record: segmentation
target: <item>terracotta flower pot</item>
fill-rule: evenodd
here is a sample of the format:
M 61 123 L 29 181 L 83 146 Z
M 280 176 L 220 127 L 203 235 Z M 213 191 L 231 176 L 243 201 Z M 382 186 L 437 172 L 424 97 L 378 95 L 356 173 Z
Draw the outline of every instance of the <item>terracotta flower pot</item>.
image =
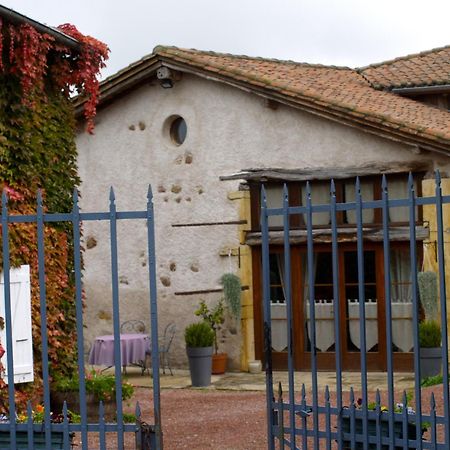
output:
M 227 353 L 216 353 L 218 354 L 213 354 L 212 359 L 212 374 L 221 374 L 225 373 L 226 369 L 227 359 Z

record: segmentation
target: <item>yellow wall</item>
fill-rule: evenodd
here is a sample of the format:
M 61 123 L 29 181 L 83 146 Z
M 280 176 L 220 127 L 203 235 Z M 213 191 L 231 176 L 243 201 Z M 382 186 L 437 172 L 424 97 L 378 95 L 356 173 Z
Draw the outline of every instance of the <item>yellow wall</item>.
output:
M 428 241 L 424 241 L 424 263 L 423 270 L 437 272 L 439 277 L 439 270 L 437 256 L 437 230 L 436 209 L 434 205 L 425 205 L 423 208 L 423 218 L 426 225 L 428 223 L 430 232 Z M 444 265 L 446 288 L 447 320 L 448 332 L 450 333 L 450 243 L 450 204 L 445 204 L 443 207 L 444 253 Z M 422 181 L 422 197 L 434 197 L 435 193 L 435 179 L 427 179 Z M 441 183 L 442 195 L 450 195 L 450 178 L 444 178 Z
M 239 249 L 232 249 L 232 254 L 240 258 L 240 274 L 241 282 L 243 286 L 249 286 L 248 290 L 242 291 L 242 296 L 241 301 L 242 305 L 241 318 L 241 348 L 240 367 L 242 371 L 247 371 L 249 361 L 255 360 L 253 304 L 252 273 L 252 260 L 251 247 L 245 244 L 245 231 L 248 231 L 251 227 L 250 200 L 250 191 L 237 191 L 229 194 L 228 199 L 239 202 L 239 220 L 246 220 L 247 224 L 239 225 L 238 229 L 239 237 Z

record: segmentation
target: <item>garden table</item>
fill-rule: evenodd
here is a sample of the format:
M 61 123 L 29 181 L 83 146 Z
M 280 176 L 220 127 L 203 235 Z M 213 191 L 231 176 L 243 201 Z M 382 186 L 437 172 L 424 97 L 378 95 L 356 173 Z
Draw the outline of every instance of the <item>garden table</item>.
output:
M 124 366 L 145 362 L 146 352 L 150 347 L 150 339 L 148 335 L 137 333 L 139 334 L 120 334 L 121 360 L 121 366 L 126 367 Z M 115 365 L 114 356 L 114 335 L 105 335 L 96 337 L 89 356 L 89 364 L 96 365 L 103 365 L 111 367 Z

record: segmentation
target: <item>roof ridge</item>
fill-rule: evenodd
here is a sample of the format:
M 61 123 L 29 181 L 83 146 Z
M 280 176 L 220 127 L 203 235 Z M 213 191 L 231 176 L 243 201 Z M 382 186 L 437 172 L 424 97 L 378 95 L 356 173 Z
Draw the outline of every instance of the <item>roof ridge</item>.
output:
M 326 64 L 314 63 L 300 62 L 292 60 L 285 60 L 273 58 L 269 58 L 257 56 L 239 55 L 229 53 L 225 53 L 205 50 L 201 50 L 193 48 L 189 48 L 189 49 L 172 46 L 157 45 L 153 50 L 153 54 L 157 55 L 159 52 L 167 50 L 175 50 L 185 52 L 196 52 L 205 55 L 224 57 L 229 57 L 239 59 L 246 59 L 250 60 L 263 61 L 286 64 L 290 64 L 294 65 L 311 67 L 316 68 L 326 68 L 340 70 L 355 70 L 348 66 L 324 65 Z
M 380 62 L 367 65 L 365 66 L 355 68 L 358 72 L 363 71 L 370 68 L 376 68 L 385 65 L 390 65 L 400 61 L 408 60 L 413 58 L 425 56 L 433 53 L 448 49 L 450 49 L 450 44 L 448 45 L 442 46 L 416 53 L 413 53 L 399 57 L 398 57 Z

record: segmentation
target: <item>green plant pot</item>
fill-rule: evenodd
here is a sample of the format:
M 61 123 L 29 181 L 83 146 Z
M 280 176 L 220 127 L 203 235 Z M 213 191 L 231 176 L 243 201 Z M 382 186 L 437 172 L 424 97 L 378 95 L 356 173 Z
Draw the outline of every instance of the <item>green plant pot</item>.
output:
M 51 431 L 51 450 L 64 450 L 64 431 Z M 33 450 L 46 450 L 45 436 L 45 432 L 38 432 L 34 431 L 33 434 Z M 22 449 L 28 448 L 28 431 L 16 431 L 16 442 L 17 448 Z M 0 431 L 0 448 L 11 448 L 10 435 L 9 431 Z M 73 437 L 73 433 L 69 433 L 69 442 L 71 442 Z
M 389 423 L 387 414 L 383 413 L 380 419 L 380 433 L 381 437 L 389 437 Z M 368 427 L 367 432 L 369 436 L 377 436 L 377 423 L 376 419 L 369 418 L 367 422 Z M 342 432 L 350 434 L 351 432 L 351 421 L 350 417 L 342 417 L 341 422 Z M 355 417 L 355 424 L 353 433 L 361 435 L 363 434 L 363 418 L 359 417 Z M 394 424 L 394 437 L 401 439 L 403 438 L 403 423 L 396 421 Z M 407 437 L 410 439 L 415 439 L 416 435 L 416 426 L 414 423 L 408 422 L 407 427 Z M 344 449 L 351 449 L 351 439 L 343 438 Z M 364 448 L 364 444 L 361 442 L 356 442 L 354 449 L 359 450 Z M 368 450 L 377 449 L 377 444 L 373 443 L 369 443 Z M 382 445 L 380 450 L 389 450 L 389 445 Z M 404 448 L 403 446 L 395 446 L 395 450 L 400 450 Z
M 192 386 L 197 387 L 205 387 L 211 385 L 212 360 L 213 346 L 209 347 L 186 347 L 187 355 L 189 360 L 189 364 Z
M 420 348 L 420 370 L 421 378 L 423 379 L 431 376 L 435 376 L 441 374 L 442 368 L 442 347 L 436 347 L 434 348 Z

